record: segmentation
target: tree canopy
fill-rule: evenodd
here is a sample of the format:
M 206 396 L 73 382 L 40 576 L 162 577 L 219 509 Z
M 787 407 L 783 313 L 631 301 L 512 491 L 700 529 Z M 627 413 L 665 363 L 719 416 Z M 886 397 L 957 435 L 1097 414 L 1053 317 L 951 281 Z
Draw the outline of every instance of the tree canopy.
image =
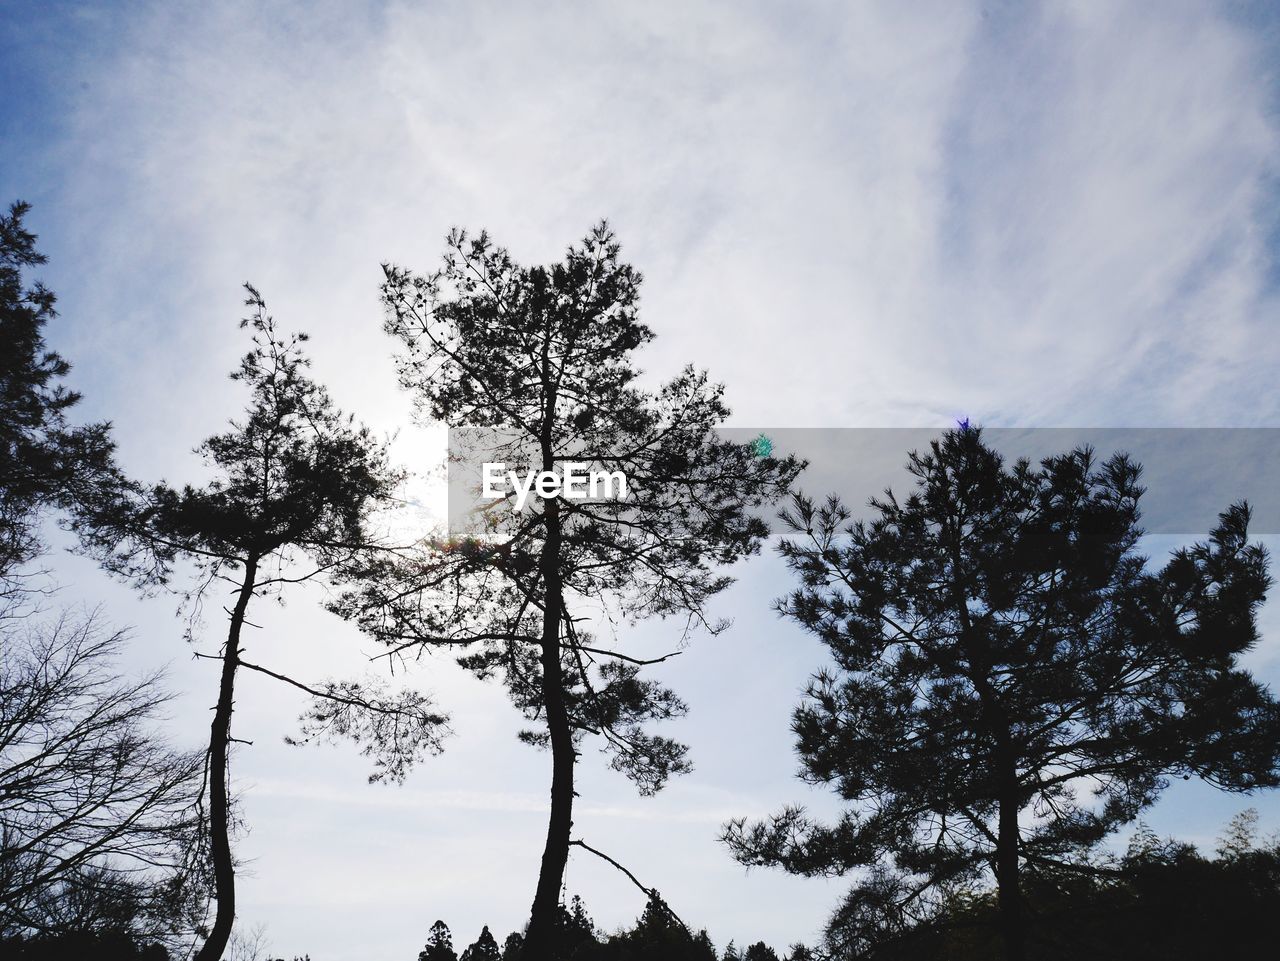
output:
M 55 294 L 38 281 L 27 281 L 26 270 L 47 260 L 36 248 L 36 236 L 23 225 L 30 206 L 18 201 L 0 219 L 0 382 L 0 590 L 14 590 L 16 569 L 36 558 L 44 550 L 38 523 L 50 508 L 60 511 L 59 520 L 87 535 L 111 512 L 129 485 L 116 466 L 109 422 L 75 425 L 68 414 L 82 396 L 64 383 L 72 365 L 59 353 L 49 347 L 45 339 L 46 325 L 57 316 Z
M 798 495 L 784 519 L 793 534 L 780 549 L 800 583 L 777 609 L 825 642 L 834 664 L 815 675 L 793 721 L 806 781 L 831 786 L 850 806 L 836 825 L 820 824 L 795 807 L 761 823 L 731 822 L 724 837 L 739 860 L 806 874 L 864 872 L 830 922 L 832 944 L 851 950 L 874 943 L 928 918 L 942 900 L 990 875 L 996 878 L 1007 958 L 1022 957 L 1025 934 L 1021 879 L 1080 866 L 1090 849 L 1155 801 L 1170 776 L 1199 777 L 1227 790 L 1244 791 L 1280 782 L 1280 705 L 1238 662 L 1258 639 L 1255 616 L 1269 585 L 1267 553 L 1248 538 L 1249 508 L 1241 503 L 1225 510 L 1207 540 L 1179 550 L 1158 568 L 1139 552 L 1140 467 L 1121 454 L 1100 463 L 1090 449 L 1077 449 L 1034 465 L 1023 459 L 1007 464 L 974 427 L 963 425 L 908 458 L 915 488 L 902 500 L 890 491 L 871 504 L 871 520 L 856 520 L 835 496 L 820 505 Z
M 419 954 L 418 961 L 459 961 L 453 947 L 452 936 L 449 926 L 441 920 L 437 920 L 431 927 L 426 945 Z
M 461 957 L 461 961 L 500 961 L 501 954 L 497 944 L 487 925 L 485 925 L 476 941 L 467 947 Z
M 387 461 L 385 447 L 364 427 L 337 409 L 325 388 L 308 375 L 309 361 L 301 351 L 307 335 L 281 336 L 258 291 L 246 284 L 250 314 L 240 325 L 251 331 L 251 347 L 231 377 L 249 388 L 245 416 L 198 447 L 214 474 L 203 486 L 155 484 L 123 522 L 120 543 L 140 543 L 157 561 L 143 568 L 150 578 L 168 580 L 173 562 L 182 560 L 196 567 L 195 585 L 186 596 L 196 612 L 212 585 L 227 585 L 234 595 L 225 642 L 217 655 L 202 655 L 222 664 L 208 749 L 208 831 L 218 911 L 197 961 L 218 961 L 230 939 L 235 911 L 235 867 L 231 849 L 229 766 L 236 679 L 242 667 L 304 691 L 313 698 L 303 717 L 302 740 L 340 736 L 352 737 L 376 763 L 373 779 L 399 780 L 419 757 L 439 749 L 446 718 L 432 710 L 429 696 L 412 690 L 386 695 L 381 681 L 338 680 L 312 686 L 245 659 L 241 635 L 251 601 L 317 577 L 371 544 L 367 529 L 370 513 L 392 493 L 400 475 Z M 142 547 L 117 552 L 119 572 L 133 576 Z
M 127 631 L 107 629 L 100 610 L 47 609 L 60 588 L 42 565 L 47 551 L 40 527 L 51 518 L 76 532 L 85 551 L 99 553 L 98 535 L 119 522 L 133 487 L 115 464 L 109 423 L 73 424 L 70 414 L 81 396 L 66 384 L 71 364 L 46 344 L 46 325 L 56 317 L 54 293 L 25 272 L 46 261 L 23 222 L 30 206 L 16 202 L 0 220 L 0 938 L 6 950 L 33 957 L 41 950 L 117 950 L 120 957 L 165 956 L 163 946 L 203 914 L 205 872 L 191 856 L 202 767 L 200 755 L 172 749 L 160 732 L 163 710 L 172 697 L 158 672 L 130 678 L 119 665 Z
M 640 387 L 634 353 L 654 336 L 638 317 L 639 273 L 621 260 L 619 244 L 603 223 L 553 266 L 522 267 L 485 235 L 450 234 L 443 268 L 426 276 L 388 265 L 383 290 L 387 330 L 401 342 L 400 378 L 423 412 L 455 429 L 484 432 L 488 459 L 550 472 L 569 461 L 599 462 L 626 475 L 627 498 L 584 501 L 552 496 L 519 512 L 508 499 L 492 504 L 475 536 L 436 539 L 417 551 L 375 556 L 347 569 L 354 587 L 336 607 L 398 654 L 439 647 L 459 653 L 458 662 L 482 677 L 501 676 L 514 702 L 536 726 L 520 736 L 552 751 L 552 785 L 548 833 L 524 951 L 533 959 L 546 955 L 570 844 L 574 764 L 582 739 L 595 736 L 615 767 L 647 794 L 689 767 L 685 745 L 648 731 L 647 724 L 681 715 L 686 707 L 673 691 L 641 674 L 649 660 L 592 635 L 591 625 L 657 615 L 718 630 L 706 617 L 705 603 L 731 581 L 719 567 L 756 551 L 769 528 L 755 510 L 782 497 L 802 465 L 794 460 L 760 456 L 751 445 L 723 441 L 715 431 L 728 415 L 721 387 L 690 367 L 654 391 Z

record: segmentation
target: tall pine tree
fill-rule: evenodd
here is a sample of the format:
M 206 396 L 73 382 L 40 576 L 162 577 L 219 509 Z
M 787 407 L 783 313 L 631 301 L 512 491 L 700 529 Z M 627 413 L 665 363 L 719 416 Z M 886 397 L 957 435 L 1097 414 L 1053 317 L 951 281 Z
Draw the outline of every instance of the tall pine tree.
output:
M 226 949 L 235 917 L 235 862 L 232 851 L 230 761 L 236 686 L 241 670 L 250 670 L 311 694 L 311 705 L 303 716 L 304 738 L 345 735 L 360 743 L 377 765 L 373 779 L 398 779 L 423 752 L 437 750 L 446 719 L 430 710 L 429 697 L 413 691 L 384 695 L 378 682 L 329 681 L 315 687 L 244 659 L 243 633 L 253 599 L 279 595 L 284 589 L 319 576 L 371 545 L 367 522 L 370 512 L 390 495 L 400 475 L 388 465 L 383 445 L 334 405 L 325 388 L 309 376 L 303 335 L 281 336 L 257 291 L 247 286 L 251 315 L 240 324 L 251 331 L 252 345 L 232 377 L 249 388 L 249 402 L 243 418 L 198 447 L 213 473 L 204 487 L 155 485 L 122 523 L 121 543 L 142 544 L 157 561 L 142 580 L 167 579 L 174 561 L 193 563 L 199 573 L 187 600 L 197 607 L 212 588 L 224 584 L 233 595 L 224 643 L 217 655 L 203 655 L 220 665 L 220 680 L 210 733 L 207 768 L 207 836 L 215 883 L 216 915 L 196 961 L 218 961 Z M 140 547 L 118 551 L 120 573 L 137 577 Z
M 1006 958 L 1027 957 L 1023 886 L 1053 871 L 1087 870 L 1086 852 L 1155 801 L 1170 776 L 1198 777 L 1232 791 L 1280 784 L 1280 705 L 1238 662 L 1258 639 L 1254 618 L 1269 585 L 1267 553 L 1248 539 L 1249 510 L 1243 504 L 1226 510 L 1207 541 L 1178 551 L 1158 569 L 1139 553 L 1139 467 L 1122 455 L 1100 463 L 1084 448 L 1033 465 L 1022 459 L 1009 465 L 966 424 L 908 458 L 916 488 L 903 500 L 891 493 L 872 503 L 873 519 L 849 524 L 850 513 L 834 496 L 821 506 L 799 496 L 785 519 L 794 534 L 781 551 L 801 583 L 777 608 L 827 644 L 835 666 L 816 674 L 793 720 L 807 781 L 830 785 L 852 806 L 836 825 L 820 825 L 795 807 L 764 823 L 731 822 L 725 836 L 739 860 L 811 875 L 867 869 L 833 919 L 830 933 L 836 948 L 857 950 L 928 919 L 950 892 L 995 876 Z
M 435 647 L 460 653 L 459 662 L 482 677 L 501 676 L 514 702 L 538 726 L 521 737 L 552 751 L 549 823 L 524 949 L 527 961 L 548 957 L 571 836 L 575 762 L 586 736 L 598 738 L 614 766 L 650 794 L 688 766 L 685 746 L 646 731 L 646 722 L 678 716 L 686 707 L 674 693 L 641 674 L 648 661 L 590 635 L 590 618 L 678 616 L 689 626 L 706 625 L 705 603 L 731 580 L 717 569 L 757 550 L 768 528 L 751 510 L 783 497 L 801 464 L 757 455 L 752 446 L 722 441 L 714 431 L 728 415 L 721 388 L 690 367 L 654 392 L 638 387 L 635 352 L 654 336 L 637 318 L 640 274 L 619 259 L 619 246 L 604 223 L 549 267 L 521 267 L 486 237 L 452 233 L 442 270 L 425 277 L 388 265 L 383 293 L 387 330 L 401 341 L 400 377 L 426 414 L 455 428 L 488 429 L 496 439 L 490 460 L 553 473 L 567 460 L 597 461 L 625 474 L 630 492 L 625 500 L 591 502 L 549 497 L 521 512 L 499 502 L 480 541 L 438 542 L 414 556 L 376 558 L 351 574 L 359 585 L 338 608 L 399 653 Z

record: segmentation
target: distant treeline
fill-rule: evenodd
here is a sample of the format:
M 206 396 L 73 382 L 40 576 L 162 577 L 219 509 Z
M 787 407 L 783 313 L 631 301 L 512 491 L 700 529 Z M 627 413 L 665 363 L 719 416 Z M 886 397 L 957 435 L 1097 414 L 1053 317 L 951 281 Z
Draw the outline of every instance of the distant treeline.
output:
M 1255 813 L 1250 809 L 1229 823 L 1212 856 L 1185 843 L 1162 838 L 1140 824 L 1124 854 L 1027 892 L 1033 920 L 1030 948 L 1044 961 L 1076 961 L 1081 957 L 1110 961 L 1167 961 L 1171 958 L 1264 958 L 1274 953 L 1276 917 L 1280 917 L 1280 838 L 1258 839 Z M 739 946 L 731 941 L 718 951 L 705 930 L 689 931 L 655 893 L 634 925 L 607 935 L 594 924 L 581 897 L 559 906 L 555 938 L 556 952 L 569 961 L 815 961 L 828 956 L 796 943 L 784 952 L 760 942 Z M 1004 955 L 994 918 L 999 910 L 994 890 L 956 895 L 931 923 L 919 925 L 864 955 L 867 961 L 914 961 L 923 957 L 951 961 L 996 961 Z M 171 955 L 161 944 L 147 944 L 126 925 L 119 930 L 55 934 L 0 941 L 5 957 L 20 961 L 58 961 L 87 958 L 97 961 L 170 961 Z M 436 921 L 416 961 L 521 961 L 522 932 L 513 932 L 499 943 L 486 926 L 468 947 L 456 946 L 447 924 Z M 291 961 L 273 954 L 233 951 L 235 961 Z M 309 954 L 291 956 L 292 961 L 312 961 Z

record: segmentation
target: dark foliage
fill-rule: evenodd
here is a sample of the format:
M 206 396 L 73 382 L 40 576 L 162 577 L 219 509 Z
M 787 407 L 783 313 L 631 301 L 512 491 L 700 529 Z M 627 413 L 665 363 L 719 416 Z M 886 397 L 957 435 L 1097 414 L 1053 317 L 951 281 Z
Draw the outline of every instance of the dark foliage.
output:
M 46 260 L 35 248 L 36 237 L 22 224 L 30 205 L 15 202 L 6 215 L 0 215 L 0 590 L 11 591 L 17 570 L 43 552 L 38 526 L 47 509 L 57 509 L 60 518 L 91 541 L 100 524 L 113 521 L 129 484 L 115 467 L 109 423 L 73 425 L 67 415 L 81 396 L 63 383 L 72 365 L 45 342 L 45 327 L 56 315 L 54 293 L 38 282 L 27 283 L 23 271 Z
M 607 935 L 600 932 L 591 920 L 581 897 L 575 896 L 569 905 L 559 904 L 549 954 L 560 961 L 721 961 L 705 929 L 694 934 L 673 914 L 659 894 L 653 892 L 634 927 Z M 513 932 L 506 938 L 502 952 L 477 954 L 473 958 L 507 961 L 528 961 L 522 951 L 523 935 Z M 757 942 L 742 956 L 730 945 L 723 958 L 756 961 L 777 961 L 778 955 L 762 942 Z M 419 956 L 419 961 L 451 961 L 452 953 L 447 926 L 438 921 L 432 928 L 432 936 L 442 935 L 448 952 L 429 956 L 425 950 Z M 807 961 L 812 957 L 803 945 L 795 945 L 787 961 Z M 498 951 L 491 938 L 485 940 L 486 926 L 479 940 L 468 951 L 485 942 L 484 952 Z
M 458 961 L 457 955 L 453 948 L 452 935 L 448 926 L 442 920 L 437 920 L 431 927 L 427 942 L 423 950 L 418 954 L 418 961 Z
M 704 623 L 704 603 L 730 582 L 718 567 L 756 551 L 768 528 L 751 510 L 782 497 L 801 465 L 718 439 L 714 429 L 728 416 L 720 387 L 690 367 L 656 392 L 638 388 L 634 353 L 654 336 L 637 318 L 640 275 L 621 260 L 613 234 L 603 223 L 554 266 L 522 268 L 486 237 L 452 233 L 443 269 L 426 277 L 387 265 L 383 291 L 388 331 L 404 344 L 399 374 L 423 412 L 456 428 L 487 429 L 493 438 L 487 459 L 550 472 L 567 459 L 599 462 L 625 474 L 631 494 L 623 501 L 588 501 L 548 498 L 536 509 L 516 511 L 505 501 L 495 502 L 478 537 L 440 540 L 397 557 L 377 556 L 347 569 L 354 587 L 335 608 L 400 655 L 438 647 L 459 655 L 459 663 L 484 678 L 500 676 L 515 703 L 536 726 L 520 736 L 552 752 L 552 803 L 544 854 L 524 950 L 533 957 L 545 956 L 571 840 L 574 768 L 582 740 L 594 736 L 615 767 L 648 795 L 689 767 L 684 744 L 649 732 L 648 725 L 683 714 L 686 706 L 672 691 L 641 675 L 648 662 L 589 635 L 586 622 L 674 615 L 690 626 Z
M 1160 839 L 1144 827 L 1121 859 L 1096 864 L 1096 871 L 1036 878 L 1025 893 L 1029 912 L 1028 951 L 1044 961 L 1071 961 L 1083 957 L 1109 961 L 1164 961 L 1171 958 L 1200 959 L 1247 959 L 1268 957 L 1275 952 L 1276 918 L 1280 916 L 1280 844 L 1274 842 L 1255 847 L 1251 841 L 1220 850 L 1216 858 L 1207 858 L 1187 844 Z M 993 931 L 998 908 L 994 892 L 980 892 L 952 899 L 935 920 L 864 956 L 870 961 L 910 961 L 923 957 L 957 961 L 985 961 L 1001 957 L 1001 946 Z
M 0 951 L 8 961 L 122 961 L 170 961 L 171 955 L 163 945 L 153 942 L 140 942 L 130 933 L 85 931 L 50 935 L 39 935 L 29 938 L 0 939 Z
M 71 365 L 45 342 L 46 325 L 56 317 L 54 293 L 23 278 L 26 269 L 45 262 L 23 220 L 29 206 L 18 202 L 0 220 L 0 938 L 6 939 L 6 957 L 85 956 L 91 944 L 101 957 L 164 956 L 160 943 L 188 932 L 202 914 L 207 895 L 202 868 L 192 857 L 202 757 L 170 750 L 157 729 L 169 697 L 158 674 L 130 680 L 117 669 L 125 632 L 104 630 L 97 612 L 47 612 L 42 602 L 57 589 L 37 564 L 44 549 L 39 528 L 51 515 L 78 534 L 86 551 L 109 554 L 134 488 L 115 467 L 109 423 L 74 426 L 68 416 L 81 397 L 64 383 Z
M 313 687 L 243 659 L 242 632 L 251 601 L 320 575 L 371 544 L 366 526 L 370 511 L 390 495 L 400 475 L 387 464 L 384 445 L 334 406 L 326 390 L 308 375 L 309 360 L 301 352 L 306 335 L 280 336 L 257 291 L 247 286 L 251 315 L 240 324 L 250 329 L 253 345 L 232 377 L 249 388 L 250 400 L 243 419 L 199 446 L 214 475 L 204 487 L 156 485 L 129 518 L 120 542 L 141 542 L 157 563 L 147 576 L 167 580 L 171 563 L 180 559 L 194 564 L 200 574 L 188 598 L 195 614 L 212 585 L 226 584 L 234 595 L 225 643 L 218 655 L 203 655 L 221 663 L 221 677 L 208 748 L 208 835 L 216 886 L 217 914 L 197 961 L 218 961 L 230 937 L 234 912 L 235 865 L 231 850 L 229 759 L 236 677 L 241 668 L 259 672 L 312 695 L 312 706 L 303 716 L 303 740 L 341 735 L 354 738 L 377 763 L 373 779 L 401 779 L 410 765 L 426 752 L 438 750 L 445 719 L 430 709 L 430 698 L 414 691 L 384 695 L 378 682 L 330 681 Z M 126 575 L 137 575 L 136 552 L 124 557 L 116 570 Z
M 501 952 L 487 925 L 485 925 L 477 939 L 462 954 L 461 961 L 501 961 Z
M 795 807 L 762 824 L 730 823 L 724 837 L 744 864 L 775 864 L 795 873 L 835 875 L 867 868 L 831 920 L 828 937 L 834 950 L 856 953 L 928 919 L 956 894 L 995 876 L 1007 957 L 1021 957 L 1026 921 L 1020 888 L 1073 869 L 1095 845 L 1155 801 L 1169 776 L 1198 777 L 1239 792 L 1280 782 L 1280 705 L 1237 662 L 1258 639 L 1254 617 L 1269 584 L 1266 551 L 1248 541 L 1248 507 L 1229 508 L 1206 542 L 1178 551 L 1159 569 L 1138 553 L 1139 467 L 1121 455 L 1099 464 L 1089 450 L 1076 450 L 1034 466 L 1023 460 L 1007 466 L 975 428 L 964 426 L 909 457 L 917 488 L 901 502 L 890 492 L 873 504 L 873 520 L 849 524 L 849 512 L 834 497 L 821 507 L 799 496 L 785 519 L 796 536 L 781 551 L 802 584 L 778 609 L 824 640 L 836 664 L 815 676 L 793 721 L 807 781 L 829 785 L 852 806 L 835 826 L 817 824 Z

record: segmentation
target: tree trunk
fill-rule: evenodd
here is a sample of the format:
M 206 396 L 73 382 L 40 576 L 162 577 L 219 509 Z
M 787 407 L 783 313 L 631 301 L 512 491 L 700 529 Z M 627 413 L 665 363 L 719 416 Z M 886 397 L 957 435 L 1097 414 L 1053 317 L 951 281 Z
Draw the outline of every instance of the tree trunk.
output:
M 230 842 L 228 764 L 231 718 L 233 710 L 235 676 L 240 656 L 240 636 L 248 604 L 254 590 L 258 557 L 251 555 L 245 562 L 243 581 L 232 614 L 224 653 L 219 694 L 211 729 L 208 778 L 211 851 L 213 862 L 216 904 L 215 921 L 208 937 L 196 956 L 195 961 L 220 961 L 230 938 L 235 916 L 235 874 Z
M 963 577 L 965 566 L 961 543 L 960 525 L 956 525 L 957 534 L 952 545 L 953 578 L 952 591 L 956 614 L 961 625 L 960 642 L 970 661 L 972 683 L 981 703 L 983 720 L 993 735 L 995 744 L 993 760 L 1000 781 L 997 787 L 998 821 L 995 867 L 1005 961 L 1025 961 L 1025 923 L 1019 873 L 1020 833 L 1018 823 L 1021 795 L 1017 769 L 1018 759 L 1012 740 L 1009 717 L 989 679 L 992 657 L 985 635 L 974 632 Z
M 1025 961 L 1025 924 L 1024 907 L 1020 883 L 1019 843 L 1020 839 L 1018 822 L 1019 802 L 1016 770 L 1002 772 L 1004 783 L 999 801 L 996 867 L 1001 925 L 1005 961 Z
M 563 611 L 559 564 L 561 534 L 558 501 L 549 499 L 543 503 L 546 514 L 546 534 L 541 559 L 543 580 L 546 587 L 541 648 L 542 692 L 553 762 L 548 829 L 534 902 L 522 954 L 523 961 L 551 961 L 558 906 L 571 837 L 574 769 L 574 748 L 564 696 L 559 634 Z

